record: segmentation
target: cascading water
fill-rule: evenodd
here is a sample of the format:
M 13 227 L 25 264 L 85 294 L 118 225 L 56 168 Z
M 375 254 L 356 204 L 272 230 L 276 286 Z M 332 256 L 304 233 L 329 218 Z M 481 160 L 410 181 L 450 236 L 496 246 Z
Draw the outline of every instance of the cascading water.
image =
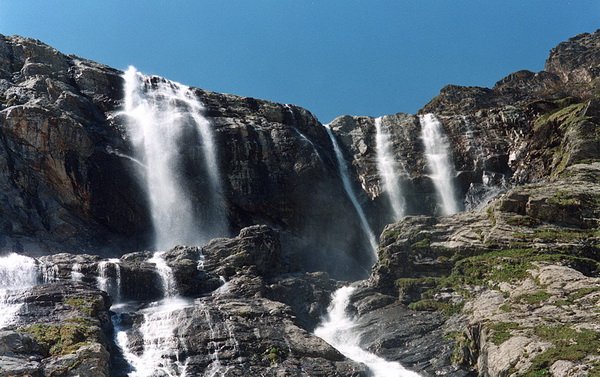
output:
M 172 271 L 163 258 L 164 252 L 157 252 L 147 261 L 155 264 L 156 270 L 160 277 L 164 299 L 152 303 L 140 311 L 143 316 L 143 320 L 137 329 L 143 341 L 143 348 L 140 353 L 135 353 L 130 349 L 128 332 L 117 325 L 118 330 L 116 336 L 117 343 L 123 352 L 123 356 L 133 369 L 128 375 L 132 377 L 167 376 L 185 376 L 186 364 L 181 355 L 182 347 L 181 342 L 177 334 L 177 329 L 186 308 L 192 305 L 189 301 L 179 297 Z
M 76 263 L 73 263 L 71 270 L 71 279 L 74 281 L 82 281 L 84 275 L 81 271 L 81 266 L 79 263 L 75 262 Z
M 396 362 L 389 362 L 376 355 L 364 350 L 360 346 L 360 335 L 355 331 L 356 323 L 348 314 L 346 310 L 355 288 L 350 286 L 346 286 L 339 289 L 333 293 L 331 302 L 326 319 L 315 331 L 315 334 L 333 346 L 345 356 L 355 361 L 363 363 L 369 368 L 374 377 L 418 377 L 419 374 L 406 369 Z
M 13 295 L 23 291 L 37 284 L 39 277 L 39 271 L 37 263 L 33 258 L 28 257 L 14 253 L 0 257 L 0 330 L 13 323 L 15 317 L 23 304 L 14 298 Z
M 189 87 L 156 77 L 147 77 L 138 72 L 134 67 L 130 67 L 123 76 L 125 83 L 125 102 L 122 114 L 126 115 L 128 131 L 144 181 L 144 185 L 148 195 L 155 235 L 155 245 L 157 249 L 164 250 L 177 244 L 196 245 L 201 244 L 217 236 L 227 235 L 227 224 L 220 175 L 217 162 L 216 149 L 210 123 L 203 115 L 204 107 Z M 198 167 L 203 166 L 206 172 L 207 188 L 202 195 L 207 199 L 202 209 L 196 208 L 187 188 L 184 168 L 188 167 L 183 159 L 187 153 L 182 150 L 182 145 L 189 144 L 190 138 L 196 138 L 201 148 L 201 157 L 192 161 Z
M 338 170 L 341 177 L 344 189 L 348 197 L 352 203 L 359 217 L 362 229 L 369 241 L 371 247 L 371 251 L 375 259 L 377 258 L 377 243 L 373 232 L 370 227 L 365 214 L 355 194 L 351 184 L 349 170 L 343 156 L 342 152 L 332 131 L 328 125 L 324 126 L 332 143 L 338 164 Z
M 382 128 L 382 117 L 377 117 L 374 121 L 376 132 L 377 166 L 379 175 L 382 180 L 384 190 L 388 196 L 393 213 L 396 221 L 402 218 L 405 212 L 405 206 L 404 199 L 399 179 L 399 171 L 398 164 L 393 155 L 391 141 L 389 136 Z
M 106 292 L 110 295 L 113 300 L 113 304 L 120 304 L 121 298 L 121 279 L 120 260 L 115 258 L 111 258 L 110 260 L 104 261 L 99 262 L 97 268 L 98 272 L 97 281 L 98 288 Z M 113 265 L 115 277 L 113 281 L 109 275 L 109 266 Z
M 441 203 L 442 214 L 447 216 L 459 212 L 459 206 L 456 198 L 454 184 L 454 169 L 451 162 L 448 143 L 443 133 L 441 124 L 437 118 L 432 114 L 427 114 L 419 116 L 421 127 L 421 137 L 423 141 L 425 149 L 425 154 L 431 176 L 433 182 Z

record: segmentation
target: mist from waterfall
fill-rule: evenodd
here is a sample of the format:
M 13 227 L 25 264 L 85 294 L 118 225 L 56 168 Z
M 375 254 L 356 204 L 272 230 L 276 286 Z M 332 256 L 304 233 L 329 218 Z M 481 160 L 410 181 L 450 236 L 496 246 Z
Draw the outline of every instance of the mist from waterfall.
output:
M 425 149 L 425 156 L 427 161 L 429 172 L 440 201 L 442 215 L 450 215 L 459 212 L 459 205 L 456 199 L 454 183 L 454 178 L 455 172 L 451 161 L 448 142 L 445 136 L 440 121 L 432 114 L 426 114 L 419 117 L 421 126 L 421 136 Z
M 324 125 L 333 146 L 338 165 L 338 169 L 343 185 L 345 192 L 353 205 L 359 218 L 363 232 L 366 235 L 369 242 L 374 259 L 377 259 L 377 243 L 373 232 L 370 227 L 365 214 L 351 185 L 349 168 L 346 163 L 342 152 L 332 131 L 328 125 Z
M 382 182 L 383 190 L 386 194 L 389 200 L 391 208 L 393 212 L 395 221 L 401 220 L 405 213 L 405 203 L 400 181 L 400 173 L 401 169 L 393 154 L 392 143 L 390 136 L 383 130 L 382 123 L 382 117 L 377 117 L 374 121 L 376 132 L 376 140 L 377 166 L 379 175 Z
M 144 76 L 132 66 L 123 74 L 125 95 L 123 113 L 127 118 L 127 129 L 135 154 L 135 159 L 140 162 L 135 165 L 142 173 L 144 187 L 148 196 L 155 236 L 155 247 L 159 250 L 165 250 L 178 244 L 198 245 L 218 236 L 224 236 L 227 232 L 227 223 L 214 138 L 210 122 L 203 116 L 204 106 L 189 87 L 157 77 Z M 207 190 L 202 193 L 205 200 L 202 207 L 190 196 L 189 179 L 185 174 L 186 160 L 190 154 L 196 167 L 204 167 Z M 184 145 L 188 145 L 196 139 L 200 150 L 199 156 L 182 149 Z
M 399 363 L 387 361 L 380 357 L 361 348 L 360 345 L 360 334 L 355 330 L 356 326 L 355 320 L 348 315 L 347 310 L 351 297 L 356 288 L 349 286 L 345 286 L 335 291 L 332 296 L 332 301 L 329 307 L 327 316 L 314 333 L 334 347 L 345 356 L 352 360 L 365 364 L 369 369 L 374 377 L 418 377 L 419 374 L 406 369 Z

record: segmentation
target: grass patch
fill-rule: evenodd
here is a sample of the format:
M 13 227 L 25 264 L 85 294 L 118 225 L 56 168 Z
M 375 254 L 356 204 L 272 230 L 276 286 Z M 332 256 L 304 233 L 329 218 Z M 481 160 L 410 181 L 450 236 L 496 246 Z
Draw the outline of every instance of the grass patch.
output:
M 549 369 L 553 363 L 559 360 L 579 361 L 590 355 L 597 355 L 600 351 L 600 333 L 586 329 L 577 330 L 570 327 L 562 325 L 563 326 L 540 326 L 533 331 L 540 338 L 553 344 L 553 347 L 538 355 L 532 361 L 532 366 L 525 375 L 529 377 L 544 375 L 539 373 Z
M 573 301 L 580 299 L 590 294 L 595 292 L 600 291 L 600 287 L 586 287 L 577 290 L 569 295 L 569 299 Z
M 439 301 L 432 299 L 424 299 L 409 304 L 408 307 L 413 310 L 418 311 L 436 311 L 441 313 L 446 316 L 451 316 L 460 313 L 465 303 L 459 303 L 455 304 L 446 302 Z
M 512 337 L 511 330 L 519 329 L 520 328 L 518 324 L 513 322 L 500 322 L 498 323 L 493 323 L 488 327 L 491 332 L 491 336 L 490 338 L 492 342 L 496 345 L 500 345 Z
M 535 305 L 539 304 L 544 301 L 548 300 L 551 297 L 549 293 L 545 291 L 541 290 L 528 294 L 524 294 L 515 298 L 518 302 L 530 305 Z

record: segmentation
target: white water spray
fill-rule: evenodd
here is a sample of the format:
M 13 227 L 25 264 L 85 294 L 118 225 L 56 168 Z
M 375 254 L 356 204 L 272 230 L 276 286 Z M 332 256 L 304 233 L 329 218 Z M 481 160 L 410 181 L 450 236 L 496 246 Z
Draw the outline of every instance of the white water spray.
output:
M 72 266 L 71 271 L 71 278 L 72 280 L 77 282 L 81 282 L 84 276 L 82 272 L 82 267 L 80 263 L 75 262 Z
M 421 135 L 425 149 L 425 154 L 432 179 L 438 195 L 441 202 L 442 214 L 447 216 L 459 212 L 459 207 L 455 196 L 454 179 L 454 169 L 451 163 L 448 143 L 443 133 L 441 124 L 437 118 L 432 114 L 426 114 L 419 117 L 421 126 Z
M 135 369 L 127 375 L 131 377 L 169 376 L 167 377 L 186 376 L 186 363 L 179 353 L 183 348 L 177 332 L 178 324 L 182 321 L 183 311 L 190 303 L 180 298 L 168 298 L 159 302 L 153 303 L 147 308 L 142 310 L 144 320 L 138 329 L 143 338 L 143 352 L 138 355 L 129 349 L 129 337 L 125 331 L 118 331 L 117 336 L 117 343 L 122 350 L 124 358 Z
M 138 330 L 143 340 L 143 351 L 138 355 L 130 349 L 128 332 L 122 329 L 117 332 L 116 340 L 123 353 L 125 360 L 135 369 L 127 375 L 131 377 L 170 376 L 186 376 L 186 361 L 179 355 L 183 349 L 181 340 L 177 334 L 178 326 L 185 314 L 183 310 L 192 304 L 179 296 L 172 270 L 167 264 L 164 258 L 164 252 L 155 252 L 148 262 L 155 264 L 156 270 L 160 277 L 164 298 L 160 301 L 151 303 L 148 307 L 142 310 L 143 320 L 139 326 Z
M 351 360 L 365 364 L 373 374 L 374 377 L 419 377 L 419 374 L 406 369 L 396 362 L 389 362 L 380 357 L 365 350 L 360 347 L 360 335 L 355 331 L 356 323 L 348 314 L 346 310 L 351 297 L 355 290 L 354 287 L 347 286 L 339 289 L 333 293 L 327 316 L 323 323 L 315 330 L 315 335 L 323 339 Z
M 38 283 L 39 271 L 36 261 L 32 258 L 14 253 L 0 257 L 0 329 L 4 328 L 12 324 L 23 303 L 17 300 L 12 296 L 16 293 L 22 292 Z
M 394 215 L 394 220 L 398 221 L 404 216 L 405 210 L 404 198 L 399 180 L 400 175 L 399 173 L 400 169 L 392 151 L 391 139 L 387 133 L 382 128 L 382 116 L 374 119 L 376 134 L 377 167 L 380 178 L 381 178 L 384 190 L 388 196 Z
M 121 279 L 120 260 L 116 258 L 112 258 L 105 261 L 99 262 L 97 268 L 98 275 L 96 279 L 98 288 L 108 293 L 113 299 L 113 304 L 120 304 L 121 298 Z M 114 280 L 109 275 L 109 266 L 112 265 L 114 269 Z
M 214 140 L 210 123 L 203 115 L 204 107 L 189 87 L 156 77 L 147 77 L 139 73 L 134 67 L 130 67 L 123 76 L 125 83 L 125 102 L 123 112 L 128 118 L 127 124 L 129 135 L 142 171 L 149 200 L 155 234 L 155 247 L 160 250 L 165 250 L 177 244 L 197 245 L 227 233 L 227 225 Z M 194 202 L 185 186 L 186 178 L 183 173 L 183 152 L 180 147 L 191 137 L 198 138 L 198 142 L 201 147 L 201 156 L 193 163 L 204 164 L 208 190 L 204 192 L 207 204 L 200 210 L 194 206 Z
M 365 214 L 355 194 L 351 184 L 349 169 L 344 159 L 343 154 L 332 131 L 328 125 L 324 126 L 331 140 L 338 164 L 338 168 L 343 184 L 343 186 L 348 197 L 351 201 L 359 217 L 362 229 L 369 241 L 373 255 L 377 259 L 377 242 L 368 222 Z

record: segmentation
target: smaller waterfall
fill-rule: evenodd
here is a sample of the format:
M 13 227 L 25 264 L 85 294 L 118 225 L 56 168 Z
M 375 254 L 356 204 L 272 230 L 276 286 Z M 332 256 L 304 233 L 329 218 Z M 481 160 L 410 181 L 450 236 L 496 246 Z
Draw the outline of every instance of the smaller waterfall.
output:
M 365 364 L 371 371 L 374 377 L 419 377 L 419 374 L 406 369 L 396 362 L 389 362 L 380 357 L 365 350 L 360 347 L 360 334 L 357 334 L 355 330 L 356 325 L 354 320 L 347 314 L 346 309 L 348 305 L 355 288 L 350 286 L 346 286 L 339 289 L 332 294 L 332 301 L 328 309 L 327 317 L 315 331 L 315 335 L 323 339 L 351 360 Z
M 160 277 L 164 299 L 152 303 L 142 310 L 143 320 L 137 329 L 143 340 L 143 350 L 138 354 L 130 349 L 128 330 L 123 329 L 118 326 L 116 341 L 123 353 L 124 358 L 134 370 L 127 375 L 130 377 L 171 376 L 186 376 L 186 363 L 181 353 L 183 348 L 181 340 L 177 334 L 177 330 L 185 315 L 184 309 L 190 306 L 190 302 L 179 297 L 173 273 L 164 259 L 164 252 L 155 252 L 148 262 L 155 264 L 156 270 Z
M 39 277 L 39 272 L 37 263 L 35 259 L 14 253 L 0 257 L 0 329 L 4 328 L 12 324 L 23 303 L 19 302 L 13 296 L 14 293 L 21 292 L 37 284 Z
M 84 276 L 82 272 L 82 267 L 80 263 L 75 262 L 72 266 L 71 271 L 71 279 L 74 281 L 81 282 Z
M 421 131 L 421 137 L 423 141 L 425 149 L 425 154 L 432 179 L 438 195 L 441 202 L 442 214 L 447 216 L 459 212 L 459 206 L 456 199 L 454 184 L 454 169 L 451 162 L 448 143 L 443 133 L 441 124 L 437 118 L 432 114 L 420 115 Z
M 141 354 L 134 353 L 129 347 L 129 337 L 126 331 L 118 331 L 117 336 L 117 343 L 122 350 L 124 358 L 135 369 L 127 375 L 131 377 L 170 376 L 185 376 L 186 364 L 181 355 L 182 345 L 180 340 L 176 333 L 181 318 L 184 314 L 183 310 L 189 305 L 188 301 L 178 298 L 169 298 L 159 302 L 154 303 L 141 311 L 144 319 L 138 330 L 143 338 L 143 350 Z
M 99 262 L 97 268 L 98 275 L 96 279 L 98 288 L 108 293 L 113 299 L 113 304 L 119 304 L 121 300 L 121 281 L 120 260 L 116 258 L 111 258 L 111 259 L 104 261 Z M 109 272 L 109 266 L 113 265 L 114 271 L 114 279 L 111 279 Z
M 382 128 L 382 117 L 378 117 L 374 121 L 376 132 L 377 168 L 382 181 L 384 190 L 387 194 L 394 214 L 394 220 L 398 221 L 404 216 L 405 208 L 404 198 L 399 180 L 399 170 L 397 161 L 394 157 L 391 140 L 388 134 Z
M 351 201 L 359 217 L 362 228 L 369 241 L 372 251 L 376 260 L 377 256 L 377 242 L 368 222 L 365 214 L 355 194 L 351 184 L 349 170 L 344 158 L 343 154 L 331 129 L 328 125 L 324 126 L 332 142 L 338 165 L 339 174 L 340 174 L 346 194 Z
M 152 257 L 153 258 L 148 259 L 148 262 L 155 264 L 156 269 L 161 279 L 161 283 L 164 297 L 174 297 L 178 295 L 177 289 L 172 270 L 167 264 L 163 257 L 164 252 L 155 252 Z

